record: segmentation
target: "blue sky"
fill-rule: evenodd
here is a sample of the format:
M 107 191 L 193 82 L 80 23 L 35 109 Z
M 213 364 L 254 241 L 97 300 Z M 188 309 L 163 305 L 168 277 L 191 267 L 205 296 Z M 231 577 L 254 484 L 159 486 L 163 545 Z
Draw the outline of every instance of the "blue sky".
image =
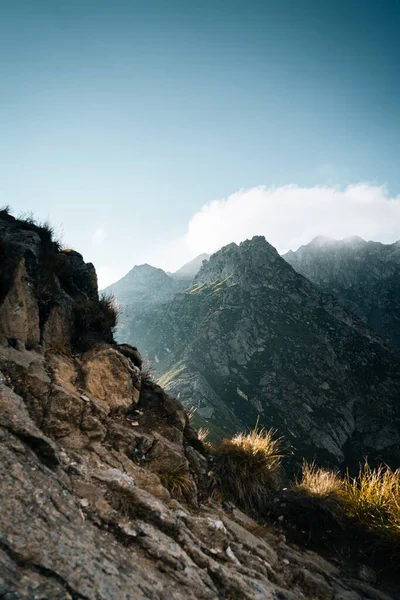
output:
M 109 283 L 134 265 L 145 261 L 173 269 L 198 251 L 211 250 L 221 242 L 261 232 L 285 250 L 315 233 L 342 235 L 341 226 L 321 231 L 325 225 L 314 189 L 330 190 L 330 220 L 339 223 L 348 218 L 351 231 L 387 241 L 400 238 L 400 222 L 394 226 L 400 194 L 400 71 L 400 3 L 396 0 L 305 0 L 105 1 L 3 0 L 0 5 L 0 204 L 10 204 L 15 213 L 32 211 L 41 219 L 48 218 L 63 230 L 64 241 L 97 265 L 102 283 Z M 246 205 L 258 190 L 257 203 L 250 203 L 253 221 L 241 230 L 239 223 L 248 218 Z M 269 206 L 271 188 L 290 192 Z M 358 187 L 356 201 L 346 187 L 369 181 L 370 185 Z M 371 204 L 375 203 L 366 227 L 364 206 Z M 220 237 L 217 218 L 226 219 Z M 308 206 L 302 219 L 298 204 Z M 295 203 L 296 223 L 289 208 Z M 309 207 L 307 189 L 315 199 Z M 279 206 L 286 207 L 274 222 Z M 275 240 L 277 226 L 283 234 Z M 212 243 L 206 240 L 213 229 Z M 379 220 L 376 230 L 370 223 Z

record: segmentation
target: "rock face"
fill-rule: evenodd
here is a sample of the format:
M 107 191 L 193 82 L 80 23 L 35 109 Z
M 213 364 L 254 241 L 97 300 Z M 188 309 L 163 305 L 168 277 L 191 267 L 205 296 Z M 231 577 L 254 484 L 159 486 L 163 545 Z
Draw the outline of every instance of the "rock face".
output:
M 397 464 L 400 457 L 399 417 L 400 377 L 400 360 L 380 338 L 330 296 L 324 295 L 309 281 L 294 271 L 263 238 L 257 237 L 238 245 L 232 244 L 213 255 L 199 272 L 190 291 L 175 295 L 159 319 L 148 326 L 147 347 L 158 373 L 163 374 L 159 382 L 179 397 L 187 407 L 196 407 L 199 421 L 206 421 L 217 434 L 255 426 L 259 414 L 261 425 L 276 428 L 294 447 L 295 455 L 313 457 L 331 464 L 357 464 L 364 456 Z
M 296 270 L 316 284 L 323 292 L 334 295 L 344 306 L 353 312 L 366 324 L 390 343 L 396 351 L 400 353 L 400 242 L 386 245 L 378 242 L 367 242 L 357 236 L 341 240 L 318 237 L 309 244 L 301 247 L 296 252 L 290 251 L 284 257 Z
M 0 423 L 0 597 L 6 600 L 214 599 L 305 600 L 309 598 L 338 600 L 391 599 L 349 570 L 346 574 L 314 553 L 292 548 L 277 533 L 261 527 L 230 504 L 223 508 L 206 494 L 209 465 L 183 406 L 142 373 L 140 356 L 135 348 L 110 342 L 111 332 L 98 317 L 104 307 L 98 299 L 93 269 L 78 254 L 67 255 L 42 240 L 36 228 L 24 229 L 25 223 L 4 219 L 2 247 L 14 251 L 6 256 L 12 271 L 1 269 Z M 176 471 L 186 481 L 179 501 L 172 497 L 166 482 Z M 74 331 L 79 323 L 86 331 Z M 59 259 L 66 264 L 59 271 Z

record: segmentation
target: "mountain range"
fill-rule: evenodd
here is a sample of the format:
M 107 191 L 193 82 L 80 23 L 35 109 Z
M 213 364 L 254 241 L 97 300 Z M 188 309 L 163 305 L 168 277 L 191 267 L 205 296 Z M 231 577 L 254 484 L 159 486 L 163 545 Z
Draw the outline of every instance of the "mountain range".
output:
M 354 238 L 340 242 L 317 239 L 310 244 L 283 257 L 261 236 L 239 244 L 230 244 L 208 258 L 189 284 L 188 278 L 178 279 L 148 265 L 134 268 L 125 278 L 107 289 L 117 296 L 122 306 L 122 317 L 118 335 L 121 340 L 136 344 L 147 358 L 162 385 L 182 400 L 186 407 L 195 409 L 197 423 L 209 427 L 213 436 L 218 437 L 257 425 L 276 428 L 292 447 L 295 456 L 315 457 L 332 464 L 355 464 L 367 454 L 372 459 L 395 462 L 400 459 L 399 407 L 400 387 L 400 360 L 391 344 L 397 336 L 383 335 L 397 319 L 389 312 L 395 309 L 396 298 L 389 302 L 391 292 L 398 284 L 398 245 L 386 246 Z M 385 289 L 385 300 L 379 299 L 379 289 Z

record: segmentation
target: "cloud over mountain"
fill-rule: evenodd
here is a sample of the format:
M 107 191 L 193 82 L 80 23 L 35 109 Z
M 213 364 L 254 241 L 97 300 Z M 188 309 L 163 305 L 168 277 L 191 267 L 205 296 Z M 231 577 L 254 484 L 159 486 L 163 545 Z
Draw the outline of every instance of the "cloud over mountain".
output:
M 203 252 L 212 252 L 230 242 L 239 242 L 256 235 L 264 235 L 269 242 L 281 252 L 296 248 L 318 235 L 340 238 L 355 235 L 368 239 L 390 242 L 400 239 L 400 196 L 391 197 L 386 187 L 367 183 L 360 183 L 342 188 L 330 186 L 301 187 L 297 185 L 287 185 L 280 187 L 272 187 L 260 186 L 236 192 L 224 199 L 212 201 L 204 205 L 191 219 L 184 239 L 187 246 L 194 255 Z

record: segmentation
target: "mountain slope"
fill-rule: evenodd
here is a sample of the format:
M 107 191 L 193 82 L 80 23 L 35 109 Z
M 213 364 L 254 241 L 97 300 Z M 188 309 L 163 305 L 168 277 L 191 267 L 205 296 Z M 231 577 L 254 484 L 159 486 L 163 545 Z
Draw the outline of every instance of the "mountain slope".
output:
M 134 266 L 125 276 L 104 290 L 105 294 L 113 294 L 120 307 L 120 317 L 116 332 L 116 338 L 121 341 L 128 341 L 134 343 L 140 343 L 141 349 L 146 355 L 147 349 L 147 334 L 148 324 L 156 319 L 163 305 L 173 298 L 176 293 L 182 291 L 189 286 L 202 265 L 203 261 L 209 258 L 209 254 L 201 254 L 191 261 L 185 264 L 175 273 L 167 273 L 161 269 L 147 264 Z
M 186 406 L 196 407 L 198 416 L 223 432 L 254 426 L 259 415 L 261 425 L 276 427 L 293 445 L 299 455 L 314 456 L 339 465 L 344 460 L 354 464 L 366 454 L 387 461 L 400 460 L 399 412 L 400 382 L 400 360 L 375 334 L 331 297 L 323 294 L 310 282 L 299 274 L 260 236 L 239 245 L 231 244 L 217 252 L 203 265 L 190 291 L 175 295 L 153 323 L 148 323 L 146 347 L 164 386 L 178 394 Z
M 120 317 L 116 333 L 116 338 L 121 341 L 141 341 L 141 348 L 146 352 L 146 339 L 148 324 L 156 318 L 163 304 L 172 299 L 175 293 L 187 287 L 190 281 L 179 278 L 175 280 L 161 269 L 146 264 L 135 267 L 121 279 L 104 290 L 105 293 L 114 295 L 120 307 Z
M 336 240 L 318 237 L 309 244 L 301 247 L 296 252 L 290 251 L 284 257 L 297 271 L 311 280 L 323 291 L 337 297 L 343 305 L 355 313 L 371 328 L 388 341 L 396 350 L 400 352 L 400 242 L 387 245 L 377 242 L 367 242 L 358 237 Z

